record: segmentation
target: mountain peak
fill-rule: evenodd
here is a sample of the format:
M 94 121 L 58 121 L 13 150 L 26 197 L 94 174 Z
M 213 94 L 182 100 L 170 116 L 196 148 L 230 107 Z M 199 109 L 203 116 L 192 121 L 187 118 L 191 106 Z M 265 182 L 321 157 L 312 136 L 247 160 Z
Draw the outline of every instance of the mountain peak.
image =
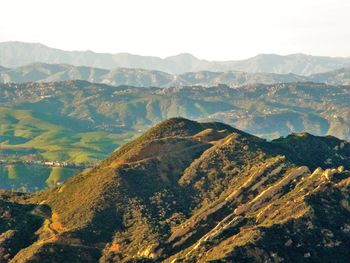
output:
M 166 57 L 165 59 L 185 59 L 198 60 L 198 58 L 193 55 L 189 53 L 179 53 L 179 54 L 171 56 Z

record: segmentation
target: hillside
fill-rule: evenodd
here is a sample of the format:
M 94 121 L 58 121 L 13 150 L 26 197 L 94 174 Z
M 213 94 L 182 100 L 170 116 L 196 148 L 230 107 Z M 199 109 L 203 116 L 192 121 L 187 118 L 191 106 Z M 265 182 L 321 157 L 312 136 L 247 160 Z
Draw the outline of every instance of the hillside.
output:
M 62 117 L 56 121 L 60 122 L 55 124 L 55 120 L 50 120 L 51 115 L 41 114 L 28 110 L 16 109 L 0 106 L 0 154 L 5 155 L 7 159 L 16 159 L 20 156 L 27 156 L 26 160 L 34 160 L 38 159 L 51 160 L 58 160 L 76 163 L 92 162 L 102 159 L 127 139 L 131 136 L 126 133 L 124 134 L 107 133 L 102 131 L 80 130 L 77 124 L 74 128 L 72 121 L 68 122 Z
M 288 262 L 344 262 L 349 261 L 350 189 L 350 144 L 334 137 L 319 137 L 304 133 L 297 133 L 269 142 L 221 123 L 200 123 L 181 118 L 174 118 L 163 122 L 151 129 L 135 140 L 121 147 L 97 167 L 88 173 L 75 176 L 59 187 L 34 194 L 20 194 L 2 191 L 0 224 L 1 260 L 5 262 L 62 262 L 69 258 L 70 262 Z
M 262 72 L 282 74 L 286 74 L 290 73 L 302 75 L 309 75 L 315 73 L 320 73 L 347 67 L 350 67 L 350 58 L 340 58 L 311 56 L 302 54 L 293 54 L 285 56 L 270 54 L 263 54 L 243 60 L 233 61 L 210 61 L 197 58 L 190 54 L 181 54 L 164 58 L 136 55 L 125 53 L 114 54 L 102 53 L 97 53 L 90 51 L 66 51 L 48 47 L 42 44 L 36 43 L 12 42 L 2 42 L 0 45 L 0 65 L 11 68 L 18 67 L 37 62 L 63 64 L 109 69 L 120 67 L 127 68 L 140 68 L 150 70 L 162 71 L 173 74 L 181 74 L 186 72 L 209 71 L 219 72 L 228 71 L 241 71 L 253 73 Z

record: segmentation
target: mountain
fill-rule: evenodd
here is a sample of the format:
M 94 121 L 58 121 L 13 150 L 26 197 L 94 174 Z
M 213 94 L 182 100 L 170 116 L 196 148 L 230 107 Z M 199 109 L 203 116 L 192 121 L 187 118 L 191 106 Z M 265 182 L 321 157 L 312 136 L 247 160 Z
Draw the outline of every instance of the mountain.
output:
M 80 66 L 73 66 L 65 64 L 55 64 L 36 63 L 12 69 L 0 68 L 0 82 L 4 83 L 47 82 L 74 80 L 85 80 L 90 82 L 107 84 L 116 86 L 123 85 L 127 85 L 141 87 L 160 87 L 187 86 L 198 85 L 208 87 L 223 84 L 233 87 L 254 84 L 271 84 L 282 83 L 305 82 L 309 81 L 316 82 L 320 82 L 333 85 L 345 85 L 350 83 L 349 68 L 324 73 L 314 74 L 306 77 L 293 74 L 255 73 L 249 73 L 236 71 L 216 72 L 204 71 L 183 73 L 178 75 L 170 74 L 164 72 L 152 70 L 125 68 L 118 68 L 110 70 Z
M 0 257 L 3 262 L 122 262 L 344 262 L 349 261 L 350 191 L 350 144 L 331 136 L 320 137 L 305 133 L 297 133 L 269 142 L 221 123 L 200 123 L 181 118 L 173 118 L 160 123 L 136 139 L 121 147 L 92 171 L 75 176 L 59 187 L 32 194 L 1 191 L 0 236 L 1 249 Z
M 172 74 L 181 74 L 186 72 L 209 71 L 219 72 L 228 71 L 242 71 L 252 73 L 260 73 L 265 72 L 267 73 L 309 75 L 315 73 L 320 73 L 343 68 L 350 67 L 350 58 L 342 58 L 311 56 L 302 54 L 295 54 L 283 56 L 272 54 L 262 54 L 245 60 L 229 61 L 210 61 L 197 58 L 190 54 L 186 53 L 168 57 L 163 59 L 158 57 L 142 56 L 125 53 L 112 54 L 104 53 L 97 53 L 90 51 L 66 51 L 48 47 L 38 43 L 10 42 L 2 42 L 0 45 L 0 65 L 11 68 L 18 67 L 37 62 L 59 64 L 69 64 L 77 66 L 83 66 L 108 69 L 120 67 L 125 68 L 139 68 L 151 70 L 163 71 Z

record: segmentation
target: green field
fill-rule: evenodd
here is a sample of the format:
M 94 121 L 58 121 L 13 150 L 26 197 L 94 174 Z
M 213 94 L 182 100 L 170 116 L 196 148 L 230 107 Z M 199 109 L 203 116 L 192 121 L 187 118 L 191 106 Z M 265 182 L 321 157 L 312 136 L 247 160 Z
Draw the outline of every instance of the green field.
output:
M 30 110 L 22 110 L 4 107 L 0 107 L 0 153 L 10 159 L 18 159 L 18 157 L 26 159 L 40 159 L 66 161 L 74 163 L 84 163 L 97 161 L 104 158 L 120 145 L 132 137 L 132 135 L 127 133 L 121 134 L 116 134 L 100 131 L 77 132 L 67 128 L 36 117 Z

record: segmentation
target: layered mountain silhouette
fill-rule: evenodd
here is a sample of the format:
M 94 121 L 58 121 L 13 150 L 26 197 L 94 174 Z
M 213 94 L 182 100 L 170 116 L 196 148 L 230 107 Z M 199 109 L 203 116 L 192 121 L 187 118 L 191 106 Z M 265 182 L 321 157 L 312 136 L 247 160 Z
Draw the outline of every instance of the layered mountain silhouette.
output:
M 197 58 L 190 54 L 186 53 L 168 57 L 163 59 L 158 57 L 142 56 L 125 53 L 114 54 L 102 53 L 97 53 L 90 51 L 66 51 L 48 47 L 38 43 L 10 42 L 4 42 L 0 44 L 0 65 L 11 68 L 22 66 L 32 63 L 37 62 L 61 64 L 69 64 L 77 66 L 85 66 L 99 68 L 111 69 L 119 67 L 132 68 L 138 68 L 162 71 L 173 74 L 181 74 L 186 72 L 209 71 L 219 72 L 228 71 L 240 71 L 254 73 L 261 72 L 283 74 L 291 73 L 301 75 L 306 75 L 334 70 L 342 68 L 350 67 L 350 58 L 340 58 L 311 56 L 302 54 L 295 54 L 283 56 L 272 54 L 262 54 L 245 60 L 233 61 L 210 61 Z
M 107 84 L 116 86 L 121 85 L 128 85 L 140 87 L 160 87 L 187 86 L 198 85 L 208 87 L 223 84 L 233 87 L 254 84 L 271 84 L 282 83 L 305 82 L 319 82 L 334 85 L 343 85 L 350 84 L 350 68 L 345 68 L 323 73 L 314 74 L 307 76 L 292 74 L 260 73 L 250 73 L 237 71 L 215 72 L 209 71 L 189 72 L 181 74 L 170 74 L 165 72 L 153 70 L 126 68 L 117 68 L 111 70 L 81 66 L 74 66 L 66 64 L 56 64 L 35 63 L 12 69 L 0 68 L 0 82 L 5 83 L 48 82 L 75 80 L 85 80 L 90 82 Z
M 122 146 L 92 171 L 75 176 L 59 187 L 32 194 L 1 191 L 0 236 L 0 257 L 2 262 L 207 262 L 317 262 L 345 262 L 349 260 L 350 230 L 350 171 L 350 144 L 334 137 L 319 137 L 304 133 L 297 133 L 269 142 L 221 123 L 200 123 L 182 118 L 172 118 L 157 125 L 138 138 Z

